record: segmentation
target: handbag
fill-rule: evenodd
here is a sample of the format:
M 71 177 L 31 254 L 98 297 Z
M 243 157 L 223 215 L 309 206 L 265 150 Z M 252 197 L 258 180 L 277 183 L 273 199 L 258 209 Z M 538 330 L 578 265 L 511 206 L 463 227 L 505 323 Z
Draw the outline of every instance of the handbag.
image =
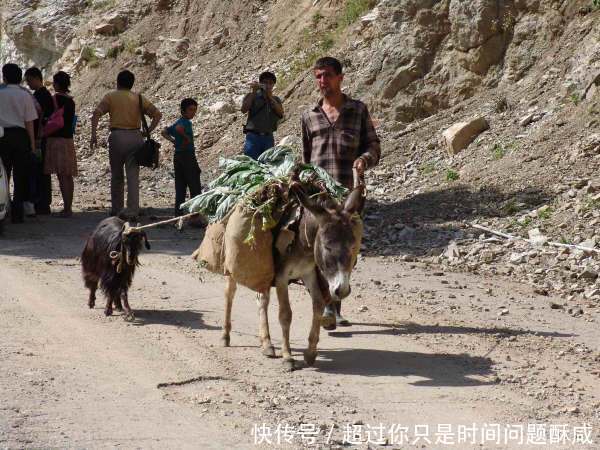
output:
M 148 167 L 154 169 L 159 168 L 159 151 L 161 144 L 151 138 L 143 109 L 142 97 L 140 93 L 139 98 L 139 103 L 143 129 L 146 138 L 142 146 L 135 152 L 134 156 L 139 166 Z
M 64 107 L 59 108 L 55 96 L 53 96 L 54 112 L 50 116 L 43 127 L 42 134 L 43 137 L 48 137 L 56 132 L 60 130 L 64 127 Z

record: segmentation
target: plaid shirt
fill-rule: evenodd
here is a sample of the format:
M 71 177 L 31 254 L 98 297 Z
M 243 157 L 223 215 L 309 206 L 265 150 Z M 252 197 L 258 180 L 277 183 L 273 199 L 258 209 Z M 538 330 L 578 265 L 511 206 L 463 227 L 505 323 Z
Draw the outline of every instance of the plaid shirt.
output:
M 339 116 L 336 122 L 332 124 L 322 108 L 322 100 L 314 107 L 302 113 L 303 161 L 323 168 L 337 181 L 349 188 L 353 188 L 353 164 L 357 158 L 363 159 L 367 168 L 375 166 L 379 161 L 381 152 L 380 143 L 366 105 L 345 95 L 345 101 L 340 110 Z

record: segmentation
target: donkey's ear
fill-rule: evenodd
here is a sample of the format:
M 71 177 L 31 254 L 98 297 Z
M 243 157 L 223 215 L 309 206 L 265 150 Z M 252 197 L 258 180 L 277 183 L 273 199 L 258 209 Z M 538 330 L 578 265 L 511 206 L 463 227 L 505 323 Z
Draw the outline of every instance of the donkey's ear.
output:
M 345 201 L 344 206 L 345 211 L 351 214 L 357 213 L 361 213 L 364 207 L 365 202 L 364 191 L 364 185 L 360 185 L 353 189 Z
M 326 210 L 322 206 L 318 204 L 308 196 L 302 187 L 299 183 L 294 183 L 289 187 L 293 190 L 301 205 L 309 211 L 316 218 L 318 222 L 325 220 L 328 215 Z

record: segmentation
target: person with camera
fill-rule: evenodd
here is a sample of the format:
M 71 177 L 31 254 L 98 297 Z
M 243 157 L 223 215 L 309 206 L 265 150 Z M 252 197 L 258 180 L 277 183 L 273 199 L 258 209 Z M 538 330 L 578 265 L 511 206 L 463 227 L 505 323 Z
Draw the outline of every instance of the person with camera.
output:
M 244 127 L 244 132 L 246 136 L 244 148 L 244 154 L 256 159 L 266 150 L 274 146 L 274 138 L 273 133 L 276 131 L 278 123 L 284 116 L 284 111 L 281 99 L 273 94 L 273 88 L 276 83 L 276 76 L 271 72 L 266 71 L 260 74 L 258 83 L 253 83 L 250 85 L 251 91 L 244 98 L 242 103 L 241 112 L 248 115 L 247 121 Z

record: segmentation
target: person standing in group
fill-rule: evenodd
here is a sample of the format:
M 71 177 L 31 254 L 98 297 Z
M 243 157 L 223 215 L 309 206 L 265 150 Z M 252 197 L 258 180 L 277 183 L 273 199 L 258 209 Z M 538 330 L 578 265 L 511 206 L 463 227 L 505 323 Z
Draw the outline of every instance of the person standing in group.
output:
M 303 146 L 303 159 L 305 163 L 311 163 L 324 169 L 337 181 L 349 189 L 353 188 L 353 168 L 362 177 L 366 169 L 378 164 L 381 152 L 379 139 L 373 125 L 367 106 L 360 101 L 351 98 L 342 92 L 341 87 L 344 76 L 341 63 L 333 57 L 324 57 L 316 60 L 313 70 L 317 85 L 322 96 L 318 103 L 303 113 L 301 119 Z M 330 302 L 325 308 L 322 321 L 323 327 L 328 330 L 336 329 L 336 325 L 349 325 L 348 321 L 341 316 L 341 302 L 335 302 L 335 312 Z M 329 296 L 327 283 L 319 273 L 320 284 L 324 295 Z
M 53 98 L 55 111 L 63 110 L 63 127 L 47 135 L 46 150 L 46 156 L 44 164 L 44 173 L 57 175 L 60 189 L 63 200 L 63 210 L 59 213 L 59 217 L 67 218 L 72 216 L 72 207 L 74 192 L 74 178 L 78 173 L 75 147 L 73 138 L 75 123 L 75 102 L 69 94 L 71 82 L 70 77 L 66 72 L 60 71 L 53 76 L 53 88 L 55 92 Z
M 52 96 L 46 87 L 44 86 L 42 72 L 36 67 L 30 67 L 24 74 L 27 85 L 33 91 L 33 95 L 38 104 L 39 119 L 35 120 L 34 129 L 36 144 L 36 151 L 40 152 L 35 162 L 32 176 L 33 178 L 32 184 L 35 188 L 34 192 L 30 192 L 30 198 L 34 205 L 36 214 L 41 214 L 43 215 L 51 213 L 52 189 L 51 176 L 44 173 L 44 164 L 46 156 L 46 138 L 42 136 L 42 129 L 46 122 L 54 111 L 54 102 Z
M 272 73 L 267 71 L 260 74 L 258 83 L 253 83 L 250 85 L 251 91 L 244 98 L 242 103 L 241 112 L 248 115 L 246 124 L 244 126 L 244 132 L 246 135 L 244 149 L 244 154 L 256 159 L 266 150 L 274 146 L 274 137 L 273 133 L 276 131 L 278 123 L 284 116 L 284 111 L 281 99 L 273 94 L 273 89 L 276 82 L 276 76 Z
M 97 128 L 100 117 L 106 113 L 110 115 L 109 156 L 111 175 L 111 215 L 119 215 L 127 219 L 135 219 L 139 214 L 139 166 L 135 159 L 135 152 L 144 144 L 144 138 L 140 130 L 142 113 L 152 118 L 149 128 L 149 132 L 153 131 L 159 123 L 162 116 L 159 110 L 143 96 L 132 92 L 135 79 L 134 74 L 126 69 L 117 75 L 117 89 L 106 94 L 100 102 L 94 112 L 92 118 L 92 128 L 90 145 L 92 149 L 97 145 Z M 127 178 L 127 208 L 123 211 L 124 201 L 124 191 L 125 173 Z
M 14 187 L 11 214 L 12 223 L 24 223 L 24 203 L 28 197 L 28 162 L 31 154 L 35 152 L 34 121 L 38 118 L 34 98 L 26 89 L 20 86 L 22 79 L 22 70 L 15 64 L 9 63 L 2 66 L 2 76 L 4 84 L 0 85 L 0 125 L 3 129 L 3 135 L 0 139 L 0 157 L 6 170 L 9 180 L 12 174 Z
M 171 126 L 164 128 L 162 136 L 175 145 L 173 162 L 174 166 L 175 180 L 175 216 L 183 215 L 180 206 L 185 200 L 187 191 L 189 189 L 191 199 L 201 193 L 201 184 L 200 177 L 201 171 L 198 164 L 195 152 L 193 128 L 192 127 L 192 120 L 196 114 L 198 105 L 194 99 L 187 98 L 182 100 L 180 105 L 181 117 Z

